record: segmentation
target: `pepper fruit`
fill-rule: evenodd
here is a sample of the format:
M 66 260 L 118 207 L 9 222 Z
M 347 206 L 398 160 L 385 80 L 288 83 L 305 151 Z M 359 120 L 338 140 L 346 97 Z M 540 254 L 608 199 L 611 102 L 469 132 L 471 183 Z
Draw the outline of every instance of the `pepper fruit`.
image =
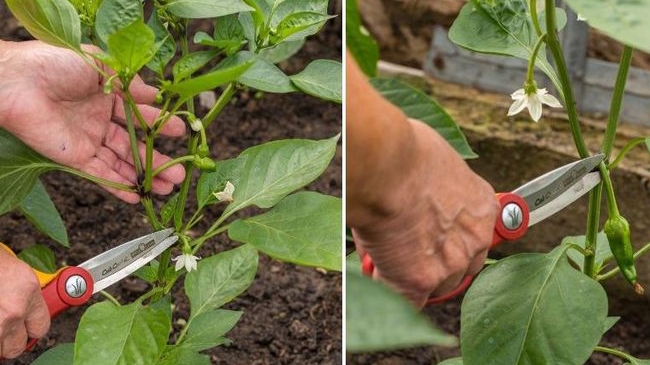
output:
M 636 270 L 634 264 L 633 250 L 630 237 L 630 229 L 628 221 L 624 217 L 619 214 L 610 215 L 604 225 L 604 232 L 607 236 L 610 248 L 621 272 L 625 278 L 633 287 L 638 294 L 643 294 L 645 289 L 638 283 Z
M 201 157 L 198 155 L 194 155 L 193 164 L 195 167 L 201 170 L 206 171 L 215 171 L 216 169 L 216 163 L 211 158 L 207 157 Z

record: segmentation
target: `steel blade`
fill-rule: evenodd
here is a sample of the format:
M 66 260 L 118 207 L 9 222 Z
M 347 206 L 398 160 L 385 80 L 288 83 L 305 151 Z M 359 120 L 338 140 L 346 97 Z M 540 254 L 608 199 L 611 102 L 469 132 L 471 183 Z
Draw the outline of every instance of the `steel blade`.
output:
M 598 154 L 561 167 L 545 174 L 529 182 L 512 192 L 522 197 L 528 204 L 530 212 L 537 210 L 552 202 L 565 192 L 572 188 L 572 186 L 579 183 L 582 178 L 595 169 L 604 158 L 604 154 Z
M 595 187 L 601 181 L 600 174 L 598 171 L 589 173 L 573 184 L 571 188 L 558 196 L 556 198 L 540 207 L 534 211 L 530 211 L 529 227 L 545 219 L 566 207 Z
M 149 262 L 158 255 L 175 243 L 179 237 L 175 236 L 169 236 L 173 233 L 173 229 L 169 228 L 133 240 L 123 244 L 92 258 L 78 266 L 87 270 L 93 278 L 95 287 L 94 292 L 102 290 L 132 273 Z

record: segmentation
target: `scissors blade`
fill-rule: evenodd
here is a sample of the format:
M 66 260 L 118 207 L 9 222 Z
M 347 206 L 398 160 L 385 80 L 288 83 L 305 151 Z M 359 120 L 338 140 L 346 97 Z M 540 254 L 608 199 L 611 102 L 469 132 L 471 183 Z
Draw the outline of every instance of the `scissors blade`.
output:
M 601 182 L 600 174 L 597 170 L 589 173 L 576 182 L 571 188 L 558 196 L 551 201 L 535 210 L 530 212 L 529 227 L 545 219 L 563 209 L 588 192 Z
M 91 275 L 94 281 L 94 289 L 93 293 L 100 291 L 129 275 L 149 262 L 175 243 L 179 237 L 171 235 L 175 230 L 168 228 L 133 240 L 123 244 L 94 257 L 78 266 L 87 270 Z
M 577 185 L 580 185 L 582 179 L 594 170 L 598 165 L 605 158 L 605 154 L 598 154 L 593 156 L 571 163 L 549 172 L 529 182 L 513 191 L 512 192 L 522 197 L 527 203 L 532 217 L 534 211 L 540 209 L 549 204 L 554 203 L 554 207 L 558 206 L 557 198 Z M 560 209 L 576 200 L 579 196 L 567 203 L 565 198 L 565 204 Z

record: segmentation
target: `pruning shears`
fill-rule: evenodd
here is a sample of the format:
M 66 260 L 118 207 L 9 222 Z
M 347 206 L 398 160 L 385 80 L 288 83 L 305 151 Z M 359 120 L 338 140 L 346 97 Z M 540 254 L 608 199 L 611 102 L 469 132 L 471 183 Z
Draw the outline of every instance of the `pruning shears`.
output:
M 523 237 L 529 227 L 547 218 L 560 211 L 588 192 L 600 183 L 601 179 L 597 167 L 605 158 L 605 154 L 597 154 L 565 165 L 540 176 L 509 193 L 497 193 L 496 198 L 499 204 L 499 211 L 490 248 L 494 248 L 504 241 L 512 241 Z M 428 298 L 427 305 L 442 303 L 457 296 L 463 292 L 470 286 L 473 279 L 472 275 L 466 275 L 457 288 L 450 292 L 441 296 Z M 362 271 L 364 275 L 371 276 L 374 270 L 374 265 L 370 256 L 366 254 L 362 259 Z
M 68 266 L 60 268 L 54 273 L 50 274 L 33 269 L 39 281 L 41 288 L 41 292 L 49 310 L 50 317 L 53 318 L 72 306 L 79 306 L 85 304 L 93 294 L 104 289 L 126 277 L 145 265 L 175 243 L 178 239 L 171 227 L 141 237 L 117 246 L 94 257 L 77 266 Z M 38 339 L 32 338 L 28 342 L 25 350 L 30 350 L 36 343 Z M 0 242 L 0 246 L 15 256 L 14 252 L 7 246 Z

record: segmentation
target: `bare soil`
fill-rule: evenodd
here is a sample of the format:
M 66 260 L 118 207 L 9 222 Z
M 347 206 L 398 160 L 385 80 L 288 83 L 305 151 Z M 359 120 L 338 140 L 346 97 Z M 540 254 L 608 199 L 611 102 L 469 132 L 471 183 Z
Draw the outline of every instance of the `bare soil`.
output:
M 300 364 L 340 364 L 342 360 L 342 307 L 341 274 L 286 264 L 261 255 L 256 279 L 247 292 L 225 307 L 245 312 L 239 323 L 228 335 L 233 344 L 207 351 L 213 364 L 225 365 Z M 36 243 L 44 243 L 55 250 L 58 265 L 75 265 L 120 243 L 147 233 L 150 229 L 139 205 L 130 206 L 116 199 L 97 186 L 62 173 L 44 175 L 43 180 L 65 222 L 70 237 L 71 249 L 66 249 L 56 245 L 40 234 L 17 212 L 0 217 L 0 238 L 17 251 Z M 282 95 L 265 94 L 260 98 L 253 91 L 240 94 L 221 114 L 208 133 L 213 157 L 224 159 L 234 157 L 247 147 L 276 139 L 295 138 L 324 139 L 341 132 L 342 106 L 295 93 Z M 303 49 L 291 61 L 281 65 L 289 74 L 297 72 L 315 58 L 341 59 L 341 21 L 339 17 L 332 20 L 321 33 L 310 38 Z M 54 320 L 49 334 L 41 340 L 34 351 L 4 364 L 29 364 L 43 351 L 57 344 L 73 341 L 78 322 L 87 306 L 70 309 Z M 342 157 L 340 146 L 334 160 L 323 176 L 306 189 L 341 197 L 342 190 Z M 0 5 L 0 37 L 5 40 L 23 40 L 31 38 L 11 16 L 3 1 Z M 146 290 L 147 284 L 137 279 L 126 279 L 108 290 L 124 303 L 133 300 Z M 175 330 L 181 328 L 175 321 L 188 317 L 188 304 L 179 282 L 173 292 L 176 307 L 174 311 Z M 206 256 L 235 246 L 226 237 L 221 236 L 208 244 L 199 255 Z M 185 140 L 165 140 L 157 148 L 171 155 L 178 155 L 185 150 Z M 332 1 L 330 13 L 340 14 L 340 5 Z M 209 222 L 217 218 L 219 211 L 211 211 L 205 218 Z M 161 205 L 164 199 L 157 199 L 156 204 Z M 187 205 L 193 207 L 196 201 L 192 200 Z M 208 228 L 205 223 L 196 230 Z M 92 301 L 102 299 L 96 295 Z

